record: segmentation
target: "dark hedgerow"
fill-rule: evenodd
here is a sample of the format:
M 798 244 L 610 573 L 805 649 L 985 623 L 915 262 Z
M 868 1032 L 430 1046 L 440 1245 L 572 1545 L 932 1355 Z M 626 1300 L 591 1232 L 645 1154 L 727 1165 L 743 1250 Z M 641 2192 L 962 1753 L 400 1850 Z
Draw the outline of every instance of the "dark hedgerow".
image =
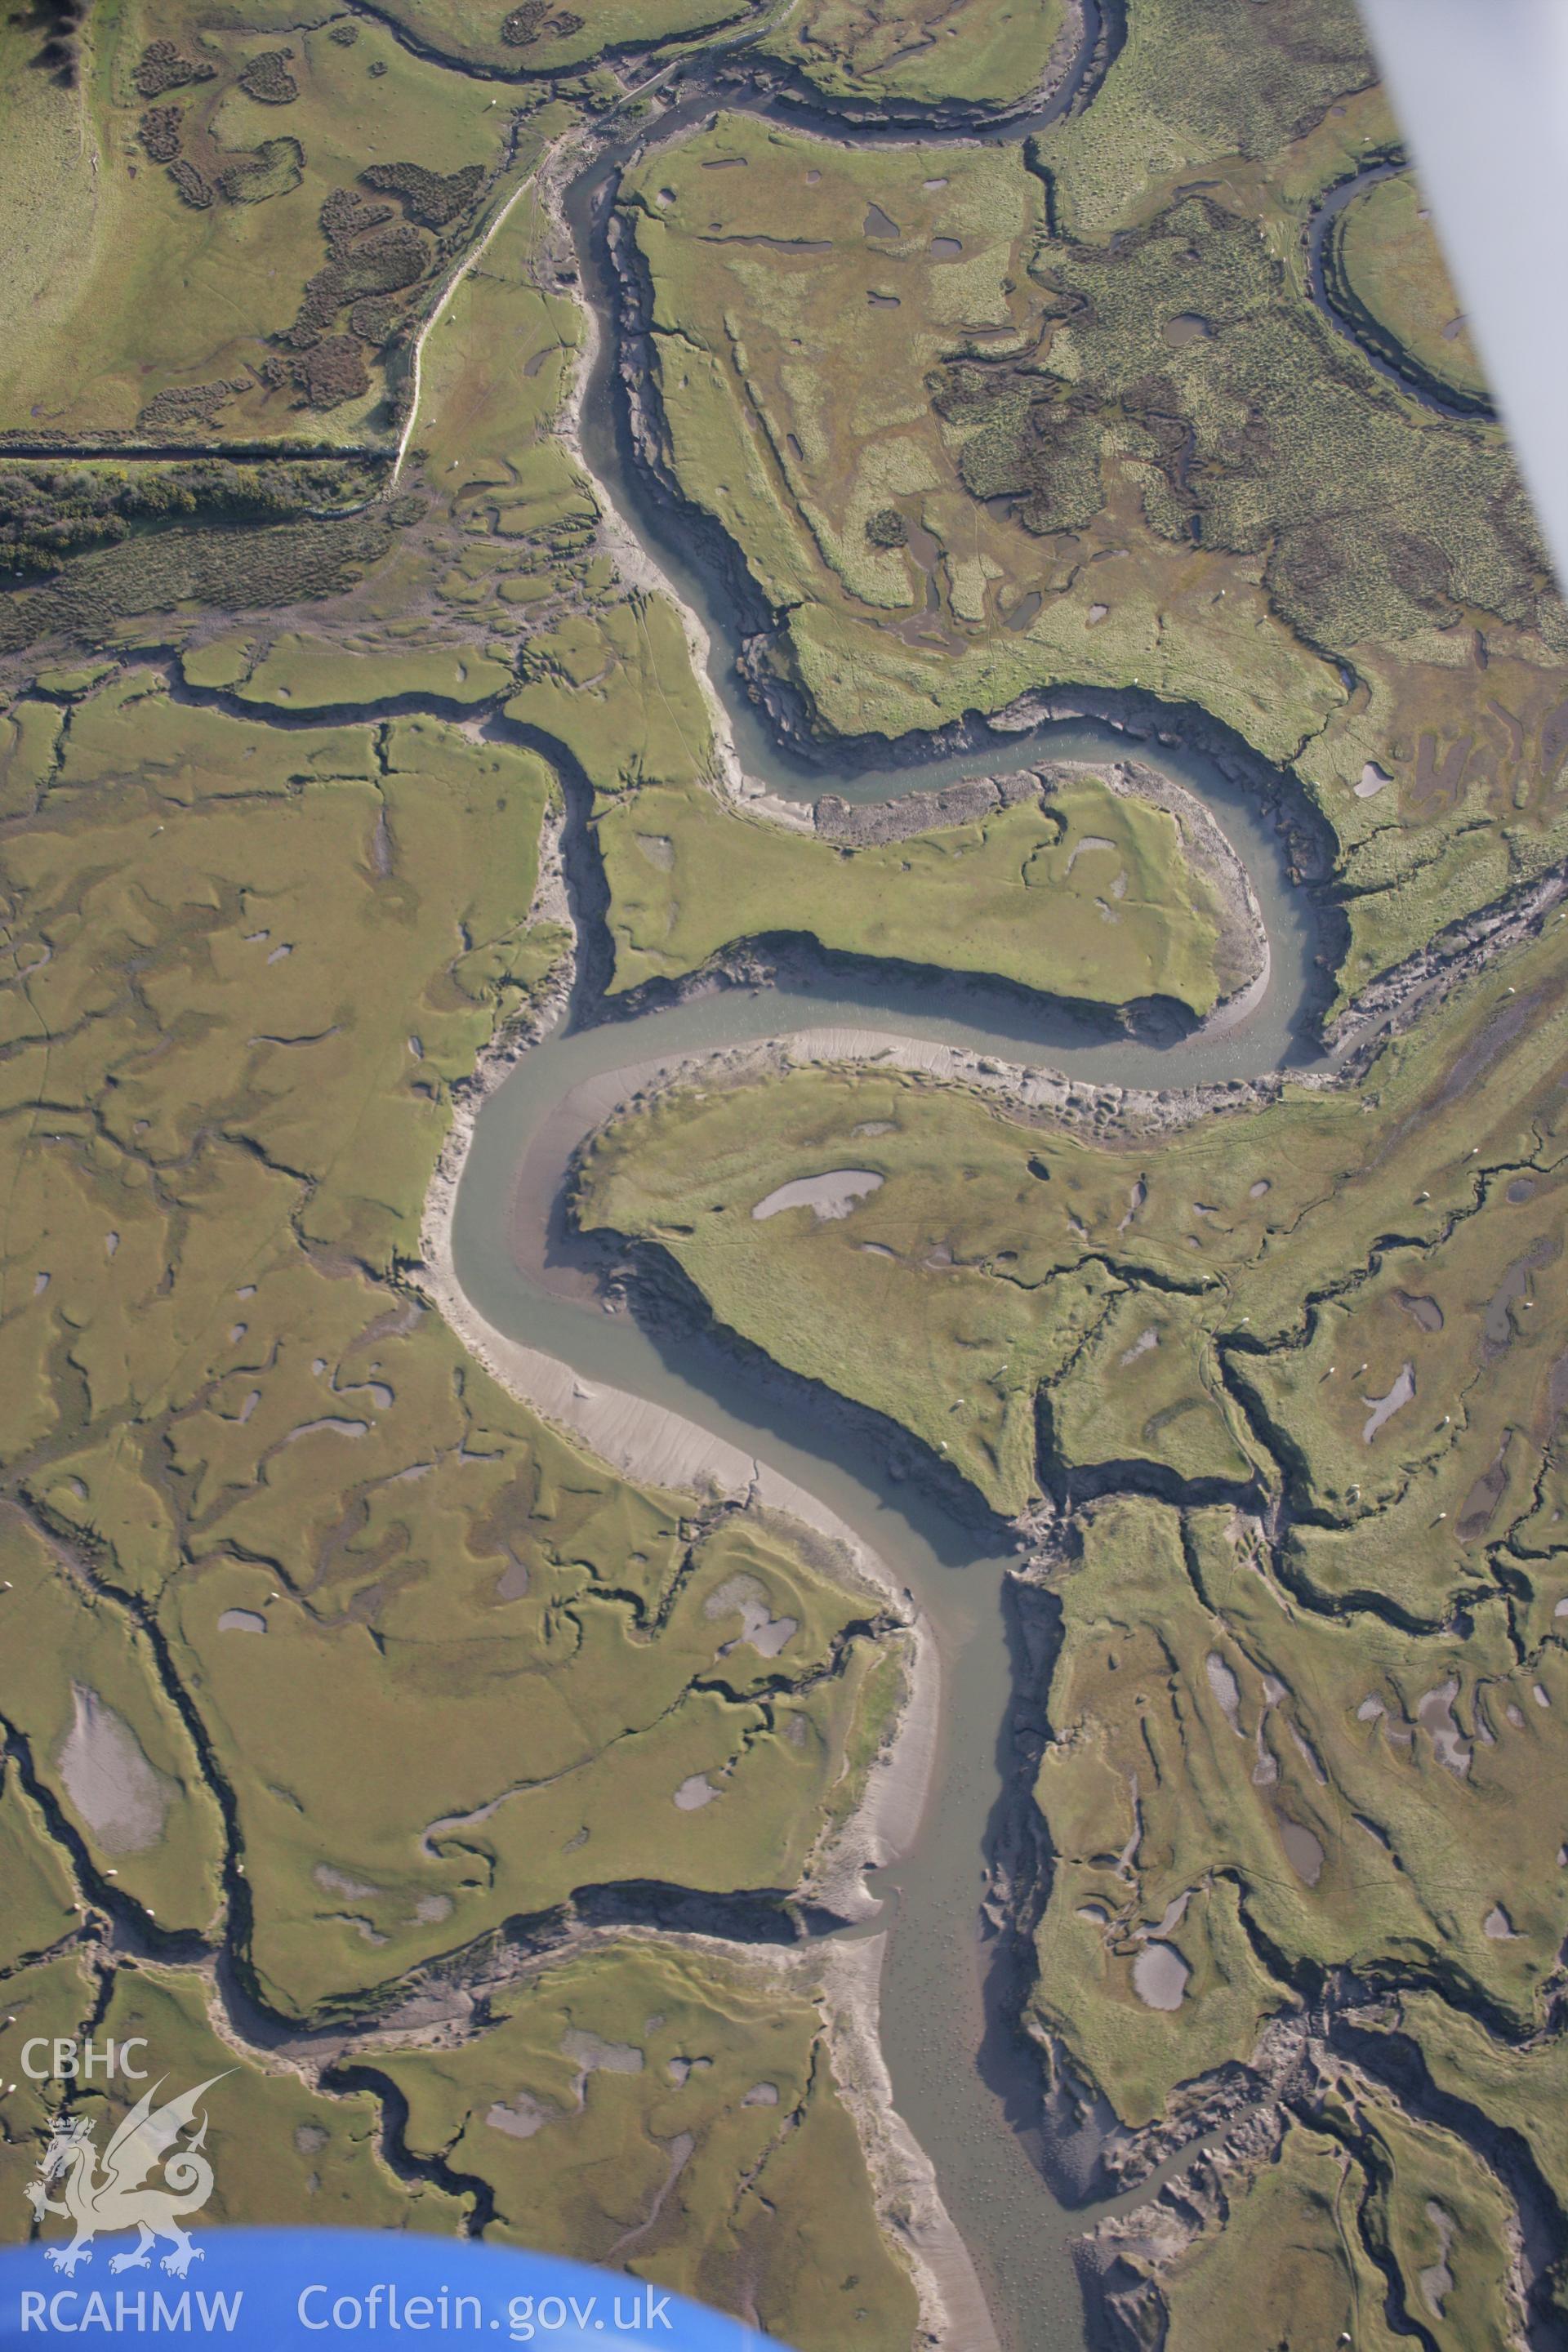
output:
M 195 425 L 210 425 L 228 401 L 250 388 L 247 378 L 220 380 L 208 383 L 164 388 L 141 409 L 137 421 L 138 429 L 144 433 L 156 434 Z
M 405 306 L 392 296 L 372 296 L 355 303 L 349 313 L 349 323 L 353 334 L 373 346 L 383 346 L 393 335 L 405 313 Z
M 79 77 L 81 63 L 80 37 L 90 16 L 91 0 L 35 0 L 29 21 L 45 26 L 45 37 L 33 62 L 51 72 L 58 82 L 68 88 L 74 87 Z M 18 14 L 16 22 L 26 21 Z
M 384 225 L 395 217 L 394 206 L 386 205 L 367 205 L 350 189 L 339 188 L 331 193 L 321 205 L 319 216 L 320 226 L 330 246 L 342 244 L 359 235 Z
M 130 614 L 167 612 L 189 603 L 228 611 L 251 610 L 341 593 L 353 578 L 386 555 L 393 534 L 380 511 L 330 518 L 304 517 L 237 530 L 226 520 L 215 529 L 189 528 L 135 533 L 123 543 L 90 549 L 47 583 L 0 597 L 0 655 L 59 637 L 96 646 L 119 619 Z
M 370 481 L 354 469 L 305 459 L 258 464 L 212 458 L 128 466 L 0 461 L 0 575 L 55 572 L 82 552 L 128 540 L 139 527 L 184 520 L 281 520 L 341 499 L 363 494 Z
M 430 250 L 418 230 L 401 225 L 353 247 L 335 244 L 327 265 L 309 280 L 295 324 L 277 340 L 294 350 L 309 350 L 331 329 L 343 307 L 369 297 L 391 294 L 410 287 L 423 277 L 429 264 Z

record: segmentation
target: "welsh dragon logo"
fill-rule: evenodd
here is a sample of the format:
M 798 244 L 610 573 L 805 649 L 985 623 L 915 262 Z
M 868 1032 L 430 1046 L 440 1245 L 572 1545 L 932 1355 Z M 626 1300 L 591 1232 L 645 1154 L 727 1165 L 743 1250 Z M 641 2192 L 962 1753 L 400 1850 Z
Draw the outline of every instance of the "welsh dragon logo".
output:
M 68 2243 L 44 2250 L 56 2268 L 69 2274 L 91 2257 L 90 2243 L 96 2236 L 135 2229 L 139 2234 L 135 2247 L 110 2257 L 110 2272 L 147 2266 L 155 2241 L 167 2240 L 173 2250 L 161 2260 L 163 2269 L 181 2277 L 203 2253 L 182 2226 L 182 2216 L 198 2214 L 214 2190 L 214 2173 L 202 2150 L 208 2127 L 205 2115 L 186 2145 L 177 2146 L 181 2134 L 193 2126 L 205 2095 L 219 2075 L 156 2108 L 152 2105 L 163 2084 L 155 2083 L 120 2123 L 100 2158 L 90 2119 L 57 2116 L 37 2167 L 39 2178 L 26 2184 L 25 2192 L 38 2221 L 47 2214 L 63 2215 L 73 2223 L 75 2234 Z M 148 2175 L 162 2162 L 162 2182 L 148 2183 Z M 51 2199 L 47 2187 L 61 2181 L 61 2198 Z

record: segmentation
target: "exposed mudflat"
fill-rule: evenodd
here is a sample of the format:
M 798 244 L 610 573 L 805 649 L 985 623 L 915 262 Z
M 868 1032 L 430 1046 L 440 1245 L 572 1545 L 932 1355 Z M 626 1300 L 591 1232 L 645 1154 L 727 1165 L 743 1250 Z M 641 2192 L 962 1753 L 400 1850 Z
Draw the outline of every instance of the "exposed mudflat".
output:
M 778 1187 L 752 1207 L 751 1215 L 754 1221 L 763 1221 L 796 1207 L 809 1207 L 818 1220 L 841 1220 L 848 1215 L 859 1201 L 880 1188 L 884 1178 L 871 1171 L 840 1170 L 812 1177 L 795 1180 Z
M 1135 1991 L 1147 2007 L 1173 2012 L 1181 2007 L 1191 1971 L 1187 1963 L 1174 1947 L 1154 1940 L 1146 1942 L 1134 1960 L 1132 1974 Z
M 73 1687 L 73 1722 L 59 1752 L 59 1771 L 72 1803 L 106 1853 L 125 1854 L 143 1852 L 160 1843 L 174 1790 L 149 1761 L 131 1727 L 89 1687 L 77 1684 Z

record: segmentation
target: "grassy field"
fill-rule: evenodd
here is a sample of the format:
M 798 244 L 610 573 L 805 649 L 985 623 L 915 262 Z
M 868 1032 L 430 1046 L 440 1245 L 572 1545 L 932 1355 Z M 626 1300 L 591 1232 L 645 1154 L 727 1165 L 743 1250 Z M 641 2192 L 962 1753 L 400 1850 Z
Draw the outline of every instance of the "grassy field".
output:
M 574 8 L 548 0 L 507 10 L 500 0 L 479 16 L 471 0 L 387 0 L 382 12 L 392 24 L 404 27 L 412 41 L 454 62 L 477 64 L 516 76 L 541 76 L 575 69 L 614 50 L 636 52 L 723 30 L 758 13 L 757 0 L 613 0 L 586 18 Z
M 585 615 L 606 601 L 611 566 L 595 546 L 598 510 L 590 489 L 552 432 L 576 355 L 582 320 L 575 307 L 535 283 L 542 221 L 528 195 L 516 204 L 478 268 L 462 280 L 425 347 L 421 398 L 404 489 L 391 509 L 395 529 L 377 517 L 378 550 L 362 584 L 336 606 L 330 632 L 268 626 L 262 615 L 213 635 L 210 622 L 183 625 L 193 641 L 183 666 L 188 681 L 286 709 L 357 706 L 412 694 L 466 704 L 500 698 L 514 685 L 520 642 L 546 637 L 565 611 Z M 210 599 L 220 612 L 250 603 L 241 583 Z
M 1462 312 L 1416 180 L 1407 173 L 1371 184 L 1347 205 L 1332 228 L 1333 292 L 1358 331 L 1398 364 L 1411 366 L 1418 377 L 1452 396 L 1485 401 L 1489 392 L 1481 362 Z
M 612 1126 L 585 1162 L 582 1218 L 657 1240 L 686 1266 L 721 1318 L 778 1358 L 901 1423 L 1011 1513 L 1040 1491 L 1033 1423 L 1040 1391 L 1058 1468 L 1142 1458 L 1183 1477 L 1253 1475 L 1295 1506 L 1285 1552 L 1292 1574 L 1336 1606 L 1372 1593 L 1420 1618 L 1442 1618 L 1459 1596 L 1491 1590 L 1492 1562 L 1527 1554 L 1549 1579 L 1558 1472 L 1552 1363 L 1563 1262 L 1554 1242 L 1563 1114 L 1556 1081 L 1568 1015 L 1559 938 L 1552 936 L 1382 1053 L 1363 1094 L 1288 1088 L 1279 1104 L 1159 1139 L 1135 1133 L 1113 1147 L 1013 1121 L 973 1092 L 872 1070 L 807 1069 L 752 1085 L 677 1092 Z M 847 1165 L 880 1174 L 883 1184 L 842 1219 L 818 1220 L 805 1207 L 755 1222 L 748 1211 L 781 1183 Z
M 1003 809 L 970 824 L 853 850 L 738 817 L 710 792 L 647 787 L 605 804 L 595 828 L 610 887 L 617 990 L 695 971 L 737 938 L 805 933 L 835 951 L 996 975 L 1041 992 L 1117 1005 L 1163 995 L 1202 1015 L 1219 995 L 1213 958 L 1220 924 L 1207 885 L 1186 862 L 1176 820 L 1085 776 L 1037 802 Z
M 483 2032 L 459 2048 L 395 2056 L 379 2063 L 408 2102 L 407 2145 L 421 2155 L 443 2154 L 462 2174 L 486 2181 L 496 2194 L 496 2237 L 612 2265 L 731 2312 L 749 2307 L 764 2332 L 813 2352 L 858 2346 L 907 2352 L 917 2316 L 910 2280 L 878 2225 L 854 2124 L 842 2104 L 810 1966 L 650 1938 L 606 1942 L 527 1976 L 490 2001 Z
M 559 953 L 559 935 L 525 929 L 551 777 L 534 756 L 420 720 L 286 731 L 176 704 L 137 672 L 17 729 L 7 780 L 10 1030 L 4 1041 L 11 1160 L 3 1279 L 11 1364 L 0 1447 L 26 1470 L 0 1609 L 26 1607 L 49 1638 L 8 1650 L 0 1698 L 98 1868 L 171 1925 L 207 1928 L 216 1912 L 215 1772 L 228 1789 L 251 1898 L 245 1958 L 275 2006 L 301 2012 L 343 2000 L 584 1883 L 641 1874 L 655 1822 L 663 1865 L 691 1885 L 794 1885 L 863 1734 L 861 1696 L 884 1645 L 846 1630 L 866 1609 L 751 1523 L 695 1524 L 679 1498 L 635 1490 L 555 1438 L 474 1370 L 442 1328 L 387 1283 L 409 1257 L 450 1094 L 495 1023 L 524 1008 Z M 68 1754 L 75 1690 L 142 1794 L 136 1822 L 95 1821 Z M 777 1661 L 741 1649 L 716 1678 L 736 1578 L 749 1578 L 795 1629 Z M 211 1761 L 199 1769 L 164 1678 L 172 1673 L 200 1724 Z M 116 1595 L 152 1613 L 168 1662 L 156 1671 Z M 374 1732 L 392 1703 L 405 1725 L 393 1751 Z M 706 1776 L 712 1801 L 677 1806 L 676 1792 Z
M 1058 41 L 1070 26 L 1067 0 L 930 0 L 895 7 L 887 0 L 804 0 L 762 44 L 829 96 L 918 106 L 1005 107 L 1026 98 L 1047 83 Z
M 0 26 L 0 108 L 8 133 L 0 151 L 0 215 L 7 257 L 5 290 L 0 296 L 7 344 L 14 344 L 25 323 L 50 300 L 50 287 L 80 268 L 80 240 L 94 206 L 95 154 L 81 95 L 38 66 L 39 28 L 8 14 Z M 13 397 L 0 408 L 0 430 L 26 429 L 29 407 Z
M 507 118 L 491 88 L 422 62 L 372 21 L 345 47 L 327 23 L 302 31 L 279 11 L 251 13 L 244 29 L 184 0 L 127 0 L 95 16 L 88 63 L 68 128 L 51 103 L 27 180 L 0 192 L 23 263 L 6 288 L 0 428 L 250 438 L 258 435 L 336 439 L 388 432 L 381 354 L 439 268 L 439 243 L 468 223 L 500 161 Z M 27 86 L 29 40 L 17 23 L 4 32 L 5 71 Z M 187 79 L 168 83 L 144 62 L 149 43 L 171 42 Z M 399 188 L 367 189 L 360 175 L 389 165 L 419 167 Z M 61 200 L 70 205 L 70 247 L 47 263 Z M 83 184 L 78 154 L 92 165 Z

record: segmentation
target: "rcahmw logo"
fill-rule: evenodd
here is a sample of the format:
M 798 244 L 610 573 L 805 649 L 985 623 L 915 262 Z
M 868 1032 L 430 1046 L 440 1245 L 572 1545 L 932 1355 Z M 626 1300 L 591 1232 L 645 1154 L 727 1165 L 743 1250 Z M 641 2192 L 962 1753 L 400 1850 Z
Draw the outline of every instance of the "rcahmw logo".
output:
M 69 2242 L 45 2246 L 47 2260 L 69 2277 L 90 2258 L 95 2238 L 134 2230 L 136 2243 L 109 2257 L 111 2273 L 147 2267 L 155 2243 L 165 2241 L 171 2250 L 161 2257 L 163 2270 L 182 2278 L 204 2252 L 188 2235 L 184 2221 L 203 2210 L 215 2187 L 212 2167 L 203 2151 L 208 2127 L 201 2104 L 220 2075 L 155 2105 L 163 2080 L 152 2084 L 115 2127 L 101 2152 L 95 2142 L 93 2118 L 57 2112 L 33 2179 L 23 2189 L 37 2222 L 58 2216 L 73 2225 Z M 148 2070 L 131 2062 L 146 2049 L 144 2042 L 73 2044 L 37 2039 L 24 2044 L 20 2063 L 32 2079 L 90 2083 L 98 2073 L 145 2081 Z

